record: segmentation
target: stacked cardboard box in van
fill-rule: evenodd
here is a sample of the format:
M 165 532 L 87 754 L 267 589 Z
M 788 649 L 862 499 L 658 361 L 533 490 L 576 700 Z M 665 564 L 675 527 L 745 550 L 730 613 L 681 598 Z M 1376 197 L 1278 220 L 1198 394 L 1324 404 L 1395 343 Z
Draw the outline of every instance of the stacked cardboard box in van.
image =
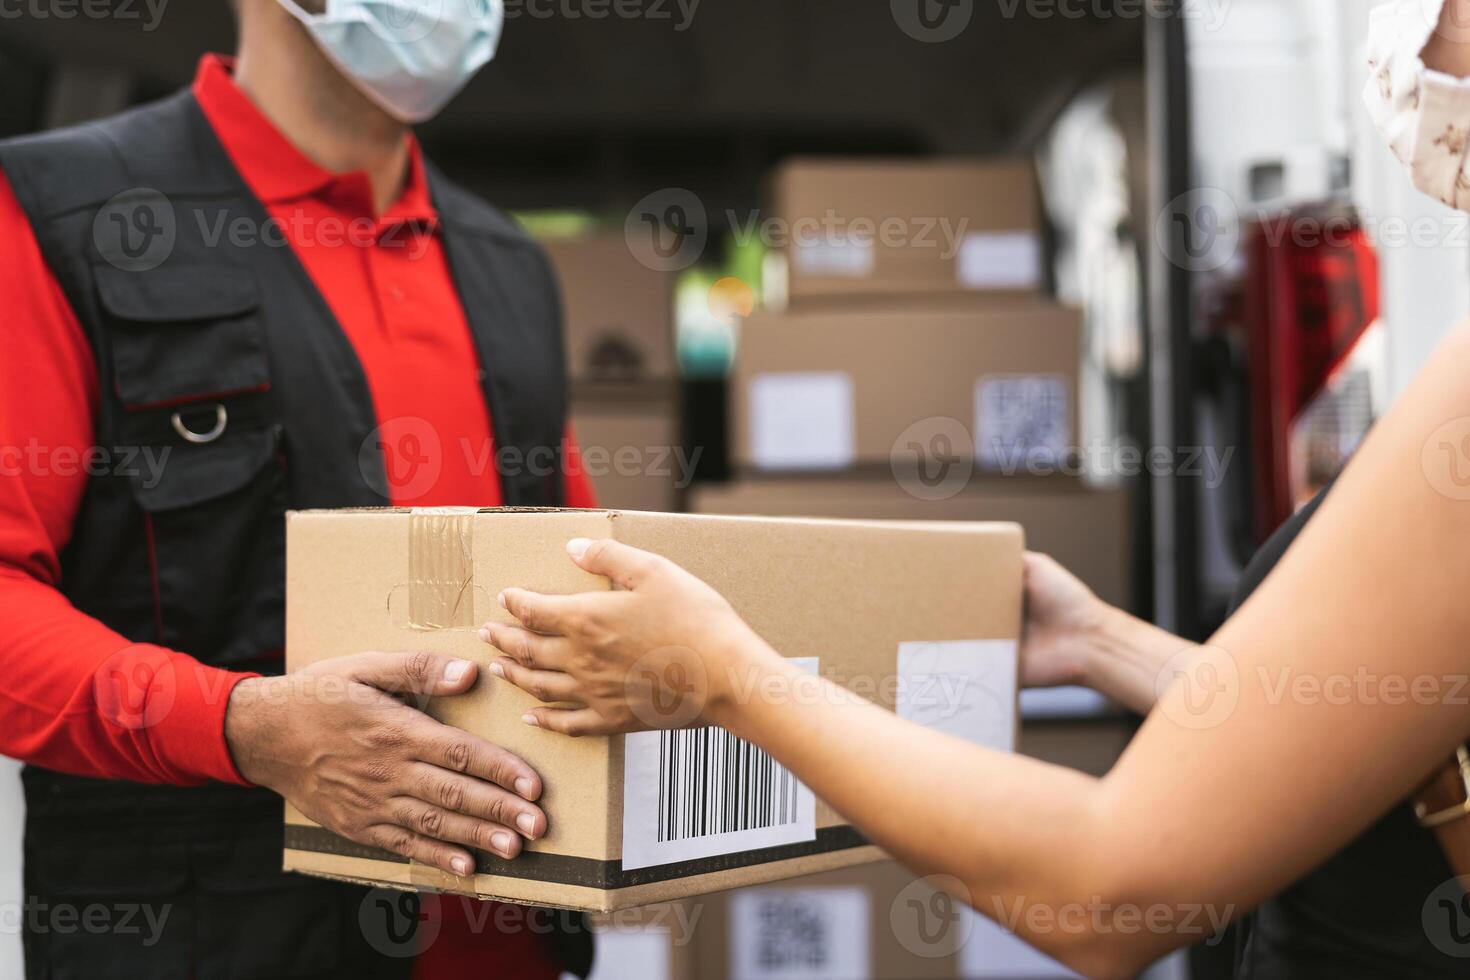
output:
M 1079 313 L 1047 299 L 1040 195 L 1029 161 L 968 159 L 796 159 L 779 167 L 768 182 L 768 226 L 780 232 L 776 298 L 743 324 L 730 392 L 730 424 L 735 483 L 698 490 L 690 504 L 697 512 L 900 519 L 1019 519 L 1026 525 L 1029 540 L 1079 572 L 1101 594 L 1126 605 L 1129 598 L 1129 503 L 1122 491 L 1087 489 L 1079 478 L 1079 373 L 1084 330 Z
M 639 910 L 637 921 L 628 915 L 605 917 L 596 923 L 598 958 L 591 980 L 616 980 L 635 975 L 644 980 L 959 980 L 1063 980 L 1077 975 L 1024 943 L 1003 926 L 1017 910 L 980 899 L 987 916 L 934 886 L 952 879 L 921 878 L 891 860 L 714 894 Z
M 768 183 L 767 199 L 785 246 L 789 301 L 793 308 L 853 306 L 878 298 L 919 305 L 971 298 L 994 300 L 1035 298 L 1045 283 L 1039 197 L 1033 167 L 1024 160 L 940 159 L 833 159 L 795 158 L 778 167 Z
M 639 261 L 619 231 L 543 241 L 560 280 L 566 325 L 568 366 L 571 383 L 571 421 L 581 452 L 568 466 L 580 466 L 592 480 L 601 506 L 642 511 L 668 512 L 678 509 L 678 491 L 688 483 L 688 461 L 682 456 L 678 375 L 674 325 L 674 276 L 666 270 L 648 268 Z

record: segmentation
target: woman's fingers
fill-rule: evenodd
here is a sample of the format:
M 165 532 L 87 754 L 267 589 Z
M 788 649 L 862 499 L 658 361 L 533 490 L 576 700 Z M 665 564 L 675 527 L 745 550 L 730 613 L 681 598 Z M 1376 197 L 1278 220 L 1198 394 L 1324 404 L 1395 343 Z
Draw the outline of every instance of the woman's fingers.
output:
M 528 630 L 545 635 L 560 636 L 572 634 L 580 622 L 585 603 L 583 595 L 551 595 L 532 592 L 518 588 L 509 588 L 500 593 L 500 601 L 503 607 Z
M 577 564 L 586 571 L 609 578 L 619 589 L 632 591 L 642 585 L 657 569 L 663 560 L 658 556 L 612 540 L 574 539 L 568 543 L 567 550 Z
M 560 671 L 529 669 L 506 657 L 489 665 L 491 673 L 497 674 L 543 703 L 577 701 L 577 682 L 569 675 Z
M 538 707 L 532 709 L 524 715 L 522 720 L 527 724 L 561 734 L 574 737 L 611 734 L 621 731 L 592 709 L 586 708 L 567 709 Z
M 481 629 L 481 638 L 502 652 L 507 658 L 524 667 L 534 669 L 561 671 L 566 670 L 571 658 L 571 645 L 562 637 L 548 637 L 521 628 L 490 623 Z

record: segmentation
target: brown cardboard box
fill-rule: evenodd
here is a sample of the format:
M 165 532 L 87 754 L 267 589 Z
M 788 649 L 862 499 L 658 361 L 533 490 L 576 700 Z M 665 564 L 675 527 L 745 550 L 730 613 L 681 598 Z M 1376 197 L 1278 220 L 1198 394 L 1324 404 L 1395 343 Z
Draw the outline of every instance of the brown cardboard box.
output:
M 287 668 L 365 650 L 430 650 L 487 663 L 493 653 L 476 635 L 485 620 L 509 621 L 495 597 L 512 584 L 555 594 L 611 588 L 606 580 L 580 571 L 564 554 L 571 537 L 612 538 L 668 556 L 721 590 L 755 630 L 783 654 L 909 718 L 932 717 L 932 680 L 955 673 L 967 681 L 941 687 L 963 693 L 965 710 L 946 711 L 935 727 L 1003 749 L 1014 745 L 1015 719 L 980 706 L 979 698 L 1015 705 L 1016 642 L 1020 627 L 1022 534 L 1015 525 L 769 520 L 614 511 L 436 510 L 301 511 L 288 517 Z M 291 870 L 401 887 L 425 887 L 517 902 L 610 911 L 872 861 L 878 853 L 830 809 L 776 767 L 748 771 L 771 787 L 761 826 L 734 833 L 655 840 L 676 791 L 703 804 L 681 807 L 673 817 L 729 812 L 664 780 L 658 755 L 676 739 L 687 762 L 691 738 L 723 739 L 718 729 L 572 740 L 520 723 L 531 698 L 486 674 L 470 695 L 432 702 L 429 713 L 518 753 L 544 775 L 550 831 L 512 863 L 482 855 L 476 876 L 461 879 L 338 838 L 287 808 L 285 868 Z M 725 786 L 718 770 L 704 784 Z
M 637 260 L 620 233 L 600 233 L 581 237 L 544 240 L 544 245 L 556 269 L 563 294 L 569 374 L 573 381 L 614 382 L 620 383 L 658 381 L 675 378 L 678 374 L 674 334 L 674 277 L 667 272 L 649 269 Z
M 922 879 L 895 862 L 884 862 L 743 889 L 695 900 L 701 908 L 694 957 L 701 980 L 922 980 L 1074 976 L 989 920 L 934 887 L 935 879 Z
M 656 512 L 677 511 L 681 495 L 691 482 L 700 450 L 689 450 L 682 444 L 677 392 L 670 386 L 650 391 L 641 387 L 632 391 L 575 392 L 570 415 L 580 451 L 580 463 L 593 483 L 600 507 Z
M 593 970 L 588 980 L 701 980 L 695 959 L 696 937 L 705 926 L 703 917 L 706 910 L 698 900 L 687 900 L 591 916 L 589 924 L 595 943 Z
M 1026 161 L 963 159 L 797 159 L 778 167 L 770 181 L 770 210 L 787 266 L 789 303 L 794 310 L 816 304 L 864 302 L 876 297 L 889 299 L 1035 295 L 1044 283 L 1039 196 L 1033 167 Z
M 1090 586 L 1104 601 L 1128 610 L 1132 597 L 1132 501 L 1125 490 L 1094 489 L 1048 480 L 976 480 L 945 499 L 921 499 L 890 476 L 864 480 L 825 478 L 750 479 L 728 484 L 697 484 L 690 493 L 690 511 L 701 514 L 778 516 L 886 520 L 1005 521 L 1022 525 L 1029 548 L 1051 555 Z
M 1045 474 L 1063 473 L 1077 440 L 1080 313 L 1060 306 L 1035 303 L 1008 309 L 927 310 L 915 309 L 755 315 L 743 325 L 732 385 L 733 454 L 738 465 L 769 472 L 836 471 L 873 467 L 924 467 L 919 480 L 943 482 L 975 460 L 985 472 Z

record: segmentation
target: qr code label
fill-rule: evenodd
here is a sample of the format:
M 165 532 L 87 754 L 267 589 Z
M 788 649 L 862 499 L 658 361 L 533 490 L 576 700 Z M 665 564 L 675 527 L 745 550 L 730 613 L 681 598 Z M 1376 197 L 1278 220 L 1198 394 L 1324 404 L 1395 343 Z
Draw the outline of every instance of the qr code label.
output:
M 869 931 L 871 911 L 868 893 L 858 888 L 787 889 L 755 888 L 734 893 L 730 907 L 730 942 L 731 976 L 735 980 L 858 980 L 871 976 Z
M 975 399 L 977 458 L 982 469 L 1010 474 L 1027 472 L 1028 468 L 1045 467 L 1050 472 L 1066 461 L 1072 441 L 1070 399 L 1066 379 L 1058 375 L 992 375 L 983 377 L 977 382 Z

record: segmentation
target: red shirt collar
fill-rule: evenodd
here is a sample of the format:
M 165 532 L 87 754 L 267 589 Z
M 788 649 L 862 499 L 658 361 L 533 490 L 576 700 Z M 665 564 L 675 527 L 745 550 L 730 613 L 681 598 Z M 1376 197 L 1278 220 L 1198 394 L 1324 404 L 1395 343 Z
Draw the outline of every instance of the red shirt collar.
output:
M 201 59 L 192 92 L 222 145 L 251 190 L 267 207 L 311 197 L 330 197 L 337 206 L 372 215 L 372 194 L 365 172 L 336 174 L 318 165 L 289 141 L 232 79 L 233 59 L 208 53 Z M 379 219 L 383 225 L 417 224 L 436 229 L 439 217 L 431 201 L 421 148 L 415 137 L 409 134 L 409 170 L 402 193 Z

